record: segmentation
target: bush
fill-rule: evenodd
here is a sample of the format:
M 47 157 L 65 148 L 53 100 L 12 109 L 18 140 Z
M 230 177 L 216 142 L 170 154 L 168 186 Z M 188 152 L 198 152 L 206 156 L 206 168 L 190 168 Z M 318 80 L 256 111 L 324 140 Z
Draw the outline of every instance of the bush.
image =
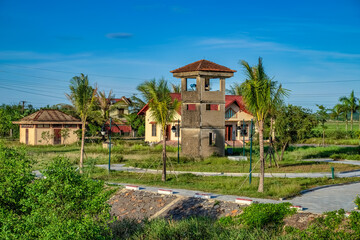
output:
M 360 199 L 359 195 L 357 195 L 354 201 L 355 204 L 360 211 Z
M 26 156 L 22 150 L 7 148 L 0 146 L 0 239 L 102 239 L 109 238 L 111 234 L 108 224 L 110 218 L 109 211 L 109 207 L 106 203 L 110 192 L 104 190 L 102 181 L 94 181 L 79 173 L 66 158 L 58 157 L 54 159 L 43 173 L 46 178 L 35 180 L 31 172 L 31 162 Z
M 271 225 L 275 227 L 282 223 L 285 216 L 295 213 L 296 209 L 290 209 L 291 203 L 283 203 L 277 204 L 267 203 L 265 204 L 253 204 L 245 208 L 243 213 L 240 216 L 241 223 L 251 228 L 260 228 Z

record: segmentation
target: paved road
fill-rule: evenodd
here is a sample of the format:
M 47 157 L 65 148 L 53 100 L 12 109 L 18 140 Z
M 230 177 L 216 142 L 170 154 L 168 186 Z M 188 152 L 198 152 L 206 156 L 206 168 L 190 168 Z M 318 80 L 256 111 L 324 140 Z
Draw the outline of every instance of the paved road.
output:
M 354 210 L 355 205 L 353 202 L 357 194 L 360 194 L 360 183 L 354 183 L 346 185 L 338 186 L 331 186 L 307 192 L 299 196 L 289 200 L 280 201 L 280 200 L 263 199 L 229 195 L 213 194 L 210 193 L 211 199 L 216 200 L 229 201 L 234 202 L 236 198 L 249 199 L 261 203 L 274 203 L 289 202 L 296 206 L 302 206 L 305 212 L 319 213 L 319 214 L 324 212 L 338 210 L 342 208 L 346 211 L 350 212 L 350 211 Z M 177 195 L 185 196 L 190 197 L 194 197 L 196 193 L 208 193 L 205 192 L 181 189 L 170 189 Z M 157 193 L 158 189 L 165 189 L 163 188 L 147 186 L 140 186 L 140 190 L 143 190 L 152 192 Z M 117 183 L 115 184 L 120 185 L 133 185 L 135 184 Z
M 294 178 L 300 178 L 298 177 L 311 178 L 332 177 L 330 172 L 328 173 L 265 173 L 265 177 L 273 177 Z M 235 177 L 248 176 L 248 173 L 232 173 L 210 172 L 201 172 L 179 171 L 167 171 L 170 173 L 181 174 L 190 173 L 195 175 L 204 176 L 231 176 Z M 125 164 L 111 164 L 111 170 L 144 173 L 160 174 L 161 170 L 146 169 L 130 167 L 126 167 Z M 336 173 L 336 177 L 342 178 L 345 177 L 360 177 L 360 170 L 353 171 L 343 172 Z M 95 166 L 107 169 L 109 165 L 97 165 Z M 254 178 L 259 176 L 259 173 L 253 173 Z
M 305 210 L 315 213 L 322 213 L 328 211 L 338 210 L 338 209 L 342 208 L 346 211 L 354 210 L 355 205 L 353 201 L 358 194 L 360 194 L 360 183 L 354 183 L 352 184 L 343 185 L 337 186 L 333 186 L 312 191 L 303 194 L 291 200 L 294 205 L 300 205 L 308 209 Z
M 319 159 L 305 159 L 301 161 L 319 162 L 335 163 L 346 164 L 352 165 L 356 165 L 360 166 L 360 161 L 354 160 L 338 160 L 336 161 L 330 158 L 323 158 Z

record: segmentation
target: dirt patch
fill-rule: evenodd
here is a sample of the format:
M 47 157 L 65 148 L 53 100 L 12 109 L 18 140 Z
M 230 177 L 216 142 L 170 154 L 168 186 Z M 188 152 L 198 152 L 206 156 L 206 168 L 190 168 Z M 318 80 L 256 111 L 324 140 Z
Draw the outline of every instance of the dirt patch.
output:
M 149 218 L 157 213 L 158 213 L 159 217 L 177 220 L 190 217 L 209 217 L 214 219 L 225 216 L 234 216 L 241 213 L 240 205 L 235 203 L 215 200 L 211 200 L 189 197 L 182 197 L 176 201 L 174 200 L 179 197 L 175 195 L 165 195 L 144 191 L 136 191 L 123 189 L 118 192 L 108 201 L 111 206 L 111 215 L 116 217 L 119 220 L 126 218 L 141 220 Z M 157 212 L 162 210 L 165 211 L 160 214 Z M 169 205 L 168 210 L 163 208 Z
M 305 230 L 311 221 L 312 221 L 316 218 L 322 216 L 318 214 L 308 213 L 298 213 L 284 219 L 284 227 L 289 226 L 297 228 L 301 230 Z
M 150 217 L 178 197 L 171 195 L 162 195 L 144 191 L 139 191 L 127 190 L 123 189 L 115 194 L 109 201 L 109 203 L 111 206 L 111 215 L 116 217 L 119 221 L 124 218 L 129 218 L 141 220 L 145 219 Z

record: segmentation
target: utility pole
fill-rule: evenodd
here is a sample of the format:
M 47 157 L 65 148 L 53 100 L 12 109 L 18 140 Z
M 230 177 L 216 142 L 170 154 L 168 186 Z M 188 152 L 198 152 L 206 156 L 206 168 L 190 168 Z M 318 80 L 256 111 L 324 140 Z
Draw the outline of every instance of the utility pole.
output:
M 21 101 L 20 100 L 19 105 L 22 105 L 22 113 L 24 113 L 24 111 L 25 103 L 28 101 Z

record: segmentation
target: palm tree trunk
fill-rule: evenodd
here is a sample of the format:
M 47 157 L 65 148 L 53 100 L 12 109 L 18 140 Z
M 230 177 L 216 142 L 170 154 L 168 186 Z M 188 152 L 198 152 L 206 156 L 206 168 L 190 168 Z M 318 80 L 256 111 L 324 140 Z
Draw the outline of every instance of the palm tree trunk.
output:
M 162 181 L 165 182 L 166 180 L 166 126 L 165 129 L 163 127 L 163 147 L 162 156 L 163 164 Z
M 353 110 L 351 110 L 351 132 L 353 129 Z
M 273 117 L 271 117 L 270 120 L 270 136 L 271 136 L 273 141 L 275 141 L 275 131 L 274 122 L 275 122 Z
M 79 167 L 80 173 L 83 173 L 83 165 L 84 153 L 84 149 L 85 137 L 86 125 L 84 121 L 82 124 L 82 134 L 81 143 L 80 160 Z
M 263 192 L 264 190 L 264 183 L 265 167 L 264 150 L 263 133 L 263 122 L 261 119 L 259 122 L 258 120 L 259 132 L 259 136 L 260 154 L 260 177 L 258 189 L 258 192 Z

